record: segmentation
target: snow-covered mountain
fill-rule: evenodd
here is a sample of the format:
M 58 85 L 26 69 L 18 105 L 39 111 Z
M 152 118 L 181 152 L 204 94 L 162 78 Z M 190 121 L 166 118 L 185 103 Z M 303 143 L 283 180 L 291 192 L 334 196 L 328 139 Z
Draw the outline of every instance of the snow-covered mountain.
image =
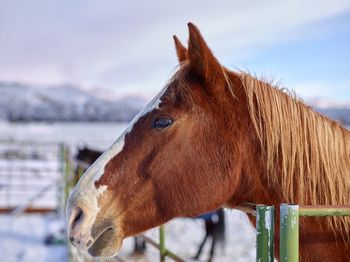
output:
M 145 102 L 142 98 L 136 97 L 126 97 L 115 99 L 104 99 L 100 96 L 74 86 L 66 85 L 44 88 L 40 88 L 14 83 L 0 83 L 0 119 L 12 121 L 130 121 L 135 114 L 141 109 Z
M 66 85 L 44 88 L 40 88 L 14 83 L 4 83 L 0 82 L 0 120 L 19 121 L 130 121 L 135 114 L 147 103 L 143 97 L 132 96 L 120 98 L 116 97 L 110 89 L 99 88 L 84 90 L 74 86 Z M 317 111 L 343 123 L 350 126 L 350 103 L 338 103 L 323 99 L 314 99 L 308 101 Z
M 327 116 L 332 119 L 336 120 L 345 125 L 346 125 L 350 126 L 350 108 L 345 108 L 347 107 L 341 108 L 337 107 L 331 108 L 316 108 L 316 110 L 320 112 L 322 114 Z
M 350 102 L 340 102 L 332 101 L 324 99 L 313 99 L 307 102 L 314 107 L 317 111 L 324 115 L 325 115 L 346 125 L 350 125 Z

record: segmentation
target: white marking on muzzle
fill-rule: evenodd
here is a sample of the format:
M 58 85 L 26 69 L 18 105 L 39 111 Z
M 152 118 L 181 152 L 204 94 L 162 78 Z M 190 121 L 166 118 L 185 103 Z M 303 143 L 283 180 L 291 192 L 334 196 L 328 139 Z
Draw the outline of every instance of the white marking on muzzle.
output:
M 167 89 L 166 85 L 157 96 L 132 120 L 126 129 L 113 145 L 103 153 L 88 169 L 83 175 L 74 189 L 71 193 L 67 206 L 67 215 L 68 225 L 72 224 L 74 218 L 71 214 L 73 206 L 71 205 L 81 205 L 80 207 L 84 212 L 85 218 L 76 230 L 79 230 L 80 235 L 84 237 L 90 236 L 92 227 L 100 210 L 98 203 L 98 198 L 107 190 L 107 186 L 103 185 L 96 189 L 95 183 L 104 173 L 106 164 L 114 157 L 123 150 L 125 141 L 125 136 L 132 131 L 134 124 L 143 116 L 155 109 L 158 109 L 161 102 L 161 98 Z

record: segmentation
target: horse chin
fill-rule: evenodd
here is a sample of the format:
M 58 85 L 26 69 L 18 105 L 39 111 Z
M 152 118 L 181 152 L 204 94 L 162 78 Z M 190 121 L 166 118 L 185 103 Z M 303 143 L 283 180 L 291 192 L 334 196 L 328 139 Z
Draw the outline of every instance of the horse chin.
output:
M 119 238 L 116 234 L 115 230 L 111 228 L 109 228 L 103 232 L 93 243 L 89 248 L 88 251 L 89 254 L 94 257 L 112 257 L 116 255 L 120 249 L 122 242 L 122 238 Z

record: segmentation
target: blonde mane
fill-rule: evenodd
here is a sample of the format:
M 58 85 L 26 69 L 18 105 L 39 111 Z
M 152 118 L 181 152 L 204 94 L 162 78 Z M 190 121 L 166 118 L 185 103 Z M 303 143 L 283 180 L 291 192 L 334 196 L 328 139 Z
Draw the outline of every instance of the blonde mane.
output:
M 350 205 L 350 132 L 339 124 L 317 113 L 298 99 L 287 94 L 277 87 L 265 81 L 260 80 L 246 73 L 241 73 L 240 77 L 246 94 L 249 113 L 262 147 L 267 164 L 267 175 L 271 187 L 280 187 L 286 202 L 290 203 L 314 205 Z M 345 217 L 327 218 L 328 224 L 332 230 L 338 230 L 345 233 L 350 231 L 350 217 Z

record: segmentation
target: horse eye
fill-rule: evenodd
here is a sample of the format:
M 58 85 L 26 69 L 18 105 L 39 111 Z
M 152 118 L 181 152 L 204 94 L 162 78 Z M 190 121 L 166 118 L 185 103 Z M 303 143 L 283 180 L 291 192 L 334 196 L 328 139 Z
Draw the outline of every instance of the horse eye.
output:
M 163 129 L 168 127 L 172 125 L 173 121 L 172 118 L 163 116 L 161 117 L 159 117 L 155 119 L 154 120 L 152 124 L 152 127 L 158 129 Z

